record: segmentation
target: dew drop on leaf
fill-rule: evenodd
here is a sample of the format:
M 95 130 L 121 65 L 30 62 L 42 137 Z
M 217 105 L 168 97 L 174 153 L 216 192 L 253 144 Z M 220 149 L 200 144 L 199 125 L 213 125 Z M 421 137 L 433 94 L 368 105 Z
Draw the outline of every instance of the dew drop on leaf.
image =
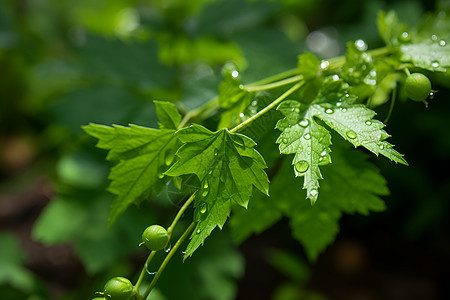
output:
M 171 248 L 171 244 L 170 241 L 169 241 L 164 248 L 164 250 L 166 253 L 170 252 Z
M 322 61 L 320 65 L 320 68 L 323 70 L 327 69 L 330 64 L 328 61 Z
M 439 43 L 439 45 L 443 47 L 446 46 L 447 42 L 444 40 L 440 40 Z
M 384 145 L 380 145 L 379 147 L 382 151 L 384 149 Z
M 364 122 L 366 123 L 365 124 L 368 126 L 369 126 L 373 123 L 369 120 L 368 120 Z
M 287 144 L 288 142 L 288 140 L 286 138 L 282 140 L 284 144 Z
M 327 150 L 325 147 L 322 152 L 321 151 L 320 156 L 322 156 L 322 157 L 327 155 Z
M 304 135 L 304 138 L 307 140 L 311 139 L 311 135 L 308 133 Z
M 207 203 L 202 203 L 197 207 L 199 208 L 199 212 L 202 214 L 205 214 L 207 211 L 208 207 Z
M 303 120 L 299 122 L 299 125 L 303 127 L 307 127 L 309 124 L 309 120 L 305 119 L 303 119 Z
M 299 108 L 295 108 L 294 111 L 295 113 L 299 113 L 300 111 L 300 109 Z
M 334 112 L 334 110 L 329 108 L 325 110 L 325 113 L 329 114 L 333 114 Z
M 204 197 L 208 195 L 209 191 L 209 186 L 207 181 L 206 179 L 203 186 L 203 190 L 202 195 Z
M 309 168 L 309 163 L 307 161 L 303 160 L 299 161 L 295 163 L 295 168 L 298 172 L 302 173 L 306 172 Z
M 314 197 L 318 194 L 318 190 L 314 188 L 315 189 L 311 189 L 310 193 L 309 191 L 310 196 Z
M 438 68 L 440 65 L 438 61 L 432 61 L 431 66 L 434 68 Z
M 366 51 L 368 47 L 366 43 L 363 40 L 359 39 L 355 41 L 355 45 L 358 50 L 361 51 Z
M 357 136 L 357 134 L 352 130 L 350 130 L 346 132 L 347 137 L 351 139 L 355 139 Z
M 201 233 L 201 229 L 199 227 L 196 231 L 197 234 L 200 234 Z
M 168 149 L 165 154 L 165 163 L 167 166 L 171 165 L 174 159 L 174 155 L 170 149 Z

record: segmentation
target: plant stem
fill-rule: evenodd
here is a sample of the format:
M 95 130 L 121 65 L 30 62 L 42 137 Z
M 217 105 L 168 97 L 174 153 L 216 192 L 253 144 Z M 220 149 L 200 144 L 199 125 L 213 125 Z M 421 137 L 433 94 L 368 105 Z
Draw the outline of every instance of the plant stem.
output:
M 195 194 L 197 193 L 193 193 L 184 204 L 180 209 L 169 227 L 167 231 L 168 232 L 169 242 L 171 237 L 171 236 L 174 229 L 179 220 L 185 211 L 193 201 L 195 198 Z M 147 259 L 136 283 L 134 288 L 136 292 L 137 296 L 138 295 L 138 291 L 141 284 L 143 280 L 148 269 L 147 268 L 149 264 L 155 255 L 157 251 L 151 251 L 151 252 L 147 258 Z M 138 299 L 140 299 L 139 296 Z
M 188 199 L 180 209 L 172 222 L 172 223 L 167 230 L 169 238 L 170 241 L 170 238 L 174 229 L 174 228 L 181 217 L 185 211 L 193 201 L 195 198 L 195 193 L 196 195 L 195 191 Z
M 273 82 L 268 84 L 260 85 L 245 85 L 240 88 L 248 92 L 251 92 L 263 90 L 267 90 L 275 88 L 292 83 L 299 81 L 303 79 L 303 75 L 296 75 L 289 78 L 282 80 Z
M 278 81 L 291 76 L 297 75 L 298 71 L 298 69 L 297 68 L 293 68 L 274 75 L 270 76 L 254 82 L 248 84 L 248 86 L 255 86 L 264 85 L 273 82 Z
M 139 288 L 143 280 L 148 269 L 147 268 L 149 264 L 155 255 L 156 253 L 156 251 L 151 251 L 151 252 L 147 258 L 143 268 L 142 269 L 138 279 L 134 287 L 134 289 L 136 293 L 136 295 L 139 295 Z M 139 297 L 138 299 L 140 299 Z
M 305 82 L 306 81 L 301 81 L 296 84 L 286 91 L 279 97 L 270 104 L 256 114 L 252 116 L 252 117 L 241 123 L 229 131 L 231 132 L 235 132 L 239 130 L 252 122 L 276 106 L 283 100 L 291 94 L 300 88 Z
M 186 229 L 182 236 L 181 236 L 173 247 L 168 254 L 160 266 L 158 270 L 150 284 L 147 288 L 144 294 L 142 299 L 146 299 L 156 284 L 160 276 L 174 254 L 183 242 L 195 227 L 195 222 L 192 222 L 190 226 Z

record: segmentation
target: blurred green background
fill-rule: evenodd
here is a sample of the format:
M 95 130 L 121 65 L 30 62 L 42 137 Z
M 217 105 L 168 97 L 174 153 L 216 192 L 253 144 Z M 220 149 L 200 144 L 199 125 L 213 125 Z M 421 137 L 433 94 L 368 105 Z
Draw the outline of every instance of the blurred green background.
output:
M 112 195 L 105 191 L 110 164 L 104 161 L 105 153 L 95 148 L 95 141 L 82 132 L 81 126 L 90 123 L 156 125 L 153 99 L 175 101 L 182 112 L 195 108 L 217 95 L 217 87 L 221 80 L 220 70 L 224 63 L 232 61 L 242 69 L 243 77 L 250 82 L 296 66 L 297 55 L 308 50 L 323 59 L 343 54 L 347 40 L 364 39 L 372 49 L 383 45 L 375 27 L 378 10 L 395 9 L 403 21 L 413 25 L 427 12 L 442 9 L 450 13 L 448 1 L 406 1 L 246 0 L 1 0 L 0 5 L 0 299 L 92 299 L 109 277 L 122 275 L 134 280 L 146 257 L 146 251 L 138 246 L 142 230 L 151 223 L 168 224 L 178 209 L 180 197 L 168 189 L 153 199 L 127 211 L 111 229 L 107 229 L 107 217 Z M 449 201 L 450 131 L 446 128 L 450 109 L 448 77 L 433 76 L 434 89 L 440 89 L 426 110 L 422 104 L 398 101 L 387 127 L 399 151 L 406 154 L 410 168 L 394 166 L 385 160 L 375 160 L 389 182 L 391 196 L 385 198 L 389 210 L 369 217 L 345 216 L 337 240 L 315 263 L 307 262 L 300 244 L 291 238 L 287 222 L 281 221 L 265 233 L 251 238 L 238 247 L 232 243 L 227 230 L 213 233 L 206 246 L 184 264 L 178 259 L 173 259 L 151 299 L 268 299 L 283 300 L 306 299 L 450 299 L 448 271 L 450 267 Z M 385 116 L 388 107 L 380 107 L 380 115 Z

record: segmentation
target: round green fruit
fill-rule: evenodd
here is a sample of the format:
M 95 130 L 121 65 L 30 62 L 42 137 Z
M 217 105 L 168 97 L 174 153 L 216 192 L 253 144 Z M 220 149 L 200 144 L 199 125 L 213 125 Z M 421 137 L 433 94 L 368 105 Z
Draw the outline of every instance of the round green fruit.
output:
M 431 89 L 431 83 L 427 76 L 421 73 L 412 73 L 407 78 L 405 82 L 405 88 L 407 96 L 411 99 L 415 101 L 419 101 L 419 102 L 423 101 L 430 95 Z
M 163 227 L 159 225 L 151 225 L 145 229 L 142 235 L 142 240 L 146 247 L 151 250 L 154 251 L 158 251 L 164 249 L 168 243 L 169 239 L 168 233 L 166 229 Z
M 104 291 L 103 291 L 105 299 L 118 300 L 129 300 L 133 294 L 133 284 L 127 278 L 121 277 L 114 277 L 107 281 L 107 282 L 104 287 Z

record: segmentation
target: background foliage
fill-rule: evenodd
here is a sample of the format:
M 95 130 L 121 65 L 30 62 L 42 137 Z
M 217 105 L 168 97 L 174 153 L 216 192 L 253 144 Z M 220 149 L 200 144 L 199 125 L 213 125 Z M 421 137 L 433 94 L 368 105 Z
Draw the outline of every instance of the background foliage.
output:
M 169 186 L 158 195 L 125 212 L 111 228 L 107 228 L 108 214 L 113 196 L 105 190 L 110 164 L 104 160 L 104 152 L 94 148 L 94 142 L 80 128 L 90 122 L 125 125 L 132 123 L 157 128 L 154 99 L 174 101 L 183 112 L 197 107 L 217 95 L 223 65 L 231 60 L 239 67 L 244 78 L 249 82 L 296 66 L 297 55 L 309 50 L 322 59 L 345 53 L 347 41 L 362 38 L 372 49 L 383 44 L 376 29 L 377 11 L 395 9 L 402 21 L 414 26 L 426 12 L 441 8 L 448 11 L 449 2 L 407 1 L 317 1 L 172 0 L 60 1 L 55 0 L 31 1 L 4 0 L 0 4 L 0 236 L 0 294 L 2 299 L 90 299 L 110 276 L 126 275 L 132 278 L 145 259 L 146 251 L 138 247 L 142 230 L 151 223 L 167 224 L 179 208 L 179 195 Z M 310 207 L 306 201 L 293 208 L 281 200 L 265 219 L 272 219 L 274 227 L 237 245 L 262 227 L 255 222 L 248 232 L 237 217 L 231 227 L 242 229 L 217 231 L 193 257 L 182 264 L 182 256 L 172 261 L 158 284 L 154 299 L 297 299 L 301 297 L 308 299 L 398 299 L 400 294 L 409 299 L 444 299 L 449 297 L 446 282 L 450 251 L 449 224 L 447 219 L 449 178 L 446 171 L 449 165 L 450 137 L 446 124 L 449 108 L 448 75 L 430 74 L 440 89 L 426 110 L 422 104 L 398 101 L 388 125 L 391 140 L 405 155 L 411 167 L 391 166 L 388 160 L 373 160 L 389 183 L 390 194 L 375 171 L 367 176 L 381 185 L 376 192 L 386 200 L 387 211 L 368 216 L 343 216 L 337 241 L 312 263 L 306 259 L 312 255 L 292 239 L 289 224 L 281 214 L 303 212 L 292 219 L 297 228 L 307 227 L 313 234 L 326 230 L 337 232 L 336 222 L 341 216 L 323 220 L 323 227 L 308 227 L 308 219 L 320 218 L 321 212 Z M 365 155 L 360 150 L 349 153 L 334 153 L 334 163 L 365 160 Z M 271 188 L 289 196 L 289 189 L 294 183 L 273 181 Z M 335 195 L 323 185 L 323 198 L 332 202 Z M 340 174 L 330 172 L 329 183 L 339 185 Z M 268 164 L 273 163 L 279 154 L 263 153 Z M 205 122 L 213 128 L 219 120 L 216 115 Z M 379 116 L 386 117 L 388 105 L 380 106 Z M 343 188 L 336 193 L 347 195 L 351 192 Z M 278 172 L 292 172 L 284 165 Z M 353 207 L 340 209 L 353 214 Z M 357 181 L 361 174 L 349 174 Z M 273 142 L 272 138 L 257 143 Z

